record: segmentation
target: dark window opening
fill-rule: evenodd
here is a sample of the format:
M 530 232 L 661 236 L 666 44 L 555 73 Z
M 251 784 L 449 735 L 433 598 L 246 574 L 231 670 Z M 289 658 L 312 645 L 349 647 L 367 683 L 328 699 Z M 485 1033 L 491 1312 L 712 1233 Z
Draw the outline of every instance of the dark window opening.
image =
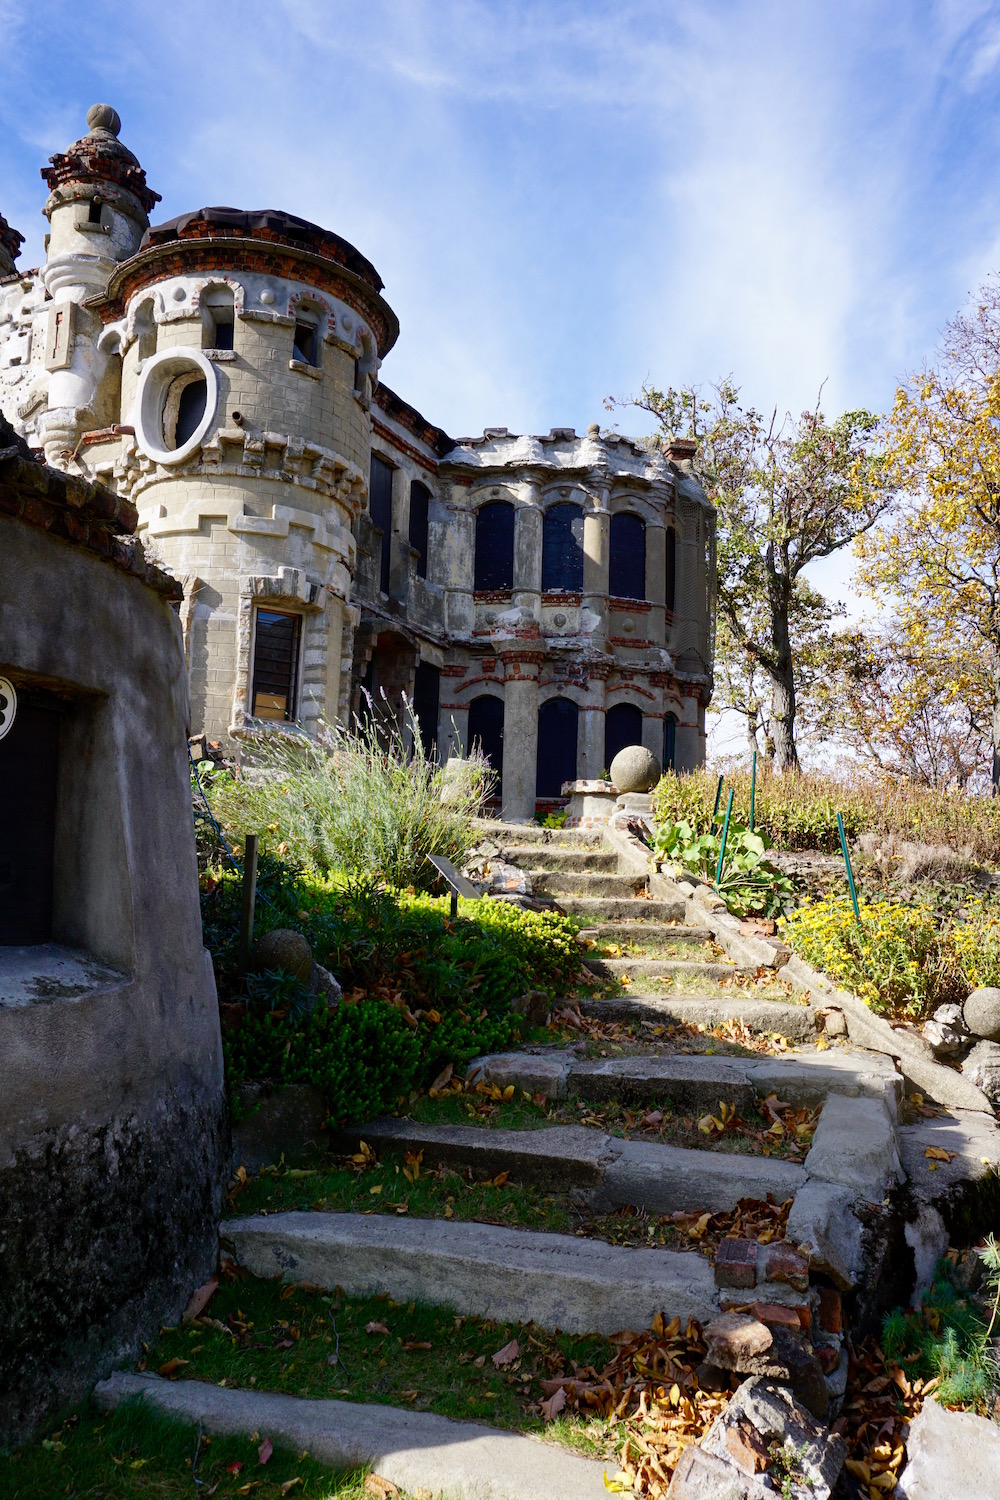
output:
M 569 592 L 581 592 L 583 585 L 583 514 L 580 506 L 570 503 L 559 503 L 548 507 L 543 520 L 542 591 L 555 590 Z
M 294 723 L 297 710 L 296 691 L 302 616 L 258 608 L 256 615 L 251 716 L 262 719 Z
M 100 201 L 96 199 L 92 199 L 89 204 L 88 215 L 88 222 L 99 226 L 102 222 L 102 205 Z
M 496 779 L 491 794 L 492 799 L 502 798 L 502 775 L 504 724 L 504 704 L 502 699 L 493 695 L 481 695 L 470 702 L 467 737 L 469 751 L 479 749 L 486 758 L 495 774 Z
M 503 500 L 481 506 L 476 515 L 474 587 L 478 591 L 510 591 L 513 587 L 514 561 L 514 532 L 515 514 L 513 505 Z
M 645 564 L 646 558 L 645 525 L 641 518 L 629 512 L 619 512 L 612 515 L 610 525 L 610 549 L 609 592 L 612 597 L 645 600 Z
M 0 742 L 0 786 L 7 790 L 0 798 L 0 945 L 34 945 L 51 940 L 58 755 L 59 711 L 29 703 L 22 694 L 12 727 Z
M 318 331 L 316 325 L 309 321 L 297 320 L 295 324 L 293 346 L 293 358 L 314 367 L 318 364 L 317 352 L 318 348 Z
M 214 314 L 214 338 L 212 346 L 218 350 L 232 350 L 234 346 L 234 315 L 227 315 L 225 310 L 221 309 Z
M 429 507 L 430 492 L 420 481 L 412 481 L 410 489 L 409 527 L 409 544 L 417 551 L 416 572 L 418 577 L 426 579 L 428 563 Z
M 371 518 L 381 531 L 381 544 L 379 586 L 383 593 L 389 594 L 391 533 L 392 525 L 392 484 L 394 471 L 391 465 L 379 456 L 371 454 L 369 508 Z
M 673 612 L 675 608 L 676 556 L 676 534 L 673 528 L 668 528 L 665 535 L 666 545 L 665 586 L 665 603 L 667 611 Z
M 428 759 L 436 759 L 440 688 L 440 670 L 431 664 L 421 661 L 416 667 L 413 695 L 413 711 L 418 723 L 419 734 L 424 756 Z
M 642 743 L 642 713 L 639 707 L 625 702 L 615 705 L 607 711 L 605 721 L 605 765 L 609 770 L 616 755 L 624 748 Z
M 676 770 L 676 742 L 677 720 L 675 715 L 671 713 L 666 713 L 664 722 L 663 770 Z
M 202 377 L 188 381 L 181 391 L 177 409 L 173 447 L 180 448 L 194 435 L 205 414 L 207 402 L 207 381 Z
M 572 700 L 553 698 L 545 702 L 539 710 L 536 770 L 536 797 L 548 799 L 561 797 L 563 782 L 576 780 L 577 761 L 578 707 Z

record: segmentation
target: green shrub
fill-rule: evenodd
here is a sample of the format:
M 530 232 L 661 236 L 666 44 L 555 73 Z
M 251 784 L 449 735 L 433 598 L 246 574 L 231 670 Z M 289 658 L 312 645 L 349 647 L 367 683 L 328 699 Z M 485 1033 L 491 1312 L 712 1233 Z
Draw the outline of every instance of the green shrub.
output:
M 730 820 L 721 877 L 716 883 L 722 844 L 721 832 L 696 834 L 688 820 L 662 823 L 657 829 L 653 846 L 653 857 L 657 863 L 664 862 L 711 881 L 726 902 L 729 910 L 739 916 L 779 916 L 793 892 L 792 882 L 764 857 L 769 842 L 762 836 Z
M 946 1407 L 966 1407 L 986 1413 L 1000 1387 L 1000 1371 L 990 1340 L 1000 1302 L 1000 1252 L 992 1235 L 985 1241 L 986 1294 L 990 1316 L 987 1324 L 980 1315 L 980 1311 L 954 1283 L 952 1264 L 947 1258 L 939 1262 L 932 1287 L 923 1300 L 922 1312 L 907 1312 L 899 1307 L 888 1314 L 882 1324 L 882 1347 L 887 1360 L 904 1363 L 910 1379 L 939 1380 L 936 1397 Z
M 921 787 L 907 781 L 853 770 L 841 779 L 812 771 L 776 776 L 765 765 L 758 767 L 754 827 L 778 848 L 786 851 L 815 850 L 835 853 L 840 849 L 835 816 L 841 811 L 848 839 L 867 834 L 946 845 L 987 863 L 1000 863 L 1000 799 Z M 688 821 L 700 832 L 709 830 L 718 780 L 716 773 L 701 770 L 685 774 L 665 773 L 653 793 L 653 811 L 658 822 Z M 751 776 L 749 770 L 740 768 L 726 773 L 723 807 L 728 790 L 734 790 L 734 818 L 749 826 Z
M 443 767 L 426 757 L 410 710 L 408 726 L 401 727 L 392 720 L 368 720 L 349 733 L 340 726 L 324 726 L 315 740 L 289 733 L 258 740 L 248 748 L 243 774 L 221 785 L 215 811 L 221 822 L 232 831 L 265 830 L 296 862 L 323 872 L 365 873 L 401 888 L 427 885 L 436 877 L 426 858 L 432 853 L 461 863 L 475 842 L 472 820 L 480 810 L 493 775 L 484 759 L 475 757 Z

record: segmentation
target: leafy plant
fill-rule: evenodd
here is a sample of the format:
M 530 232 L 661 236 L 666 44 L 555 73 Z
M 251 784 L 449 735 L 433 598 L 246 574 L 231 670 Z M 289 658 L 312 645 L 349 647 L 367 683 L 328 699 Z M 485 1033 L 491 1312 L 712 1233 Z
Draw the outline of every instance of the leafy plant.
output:
M 769 844 L 766 837 L 730 820 L 721 875 L 716 887 L 730 910 L 740 916 L 758 915 L 776 916 L 781 914 L 794 889 L 790 880 L 764 857 Z M 653 844 L 653 858 L 656 863 L 672 863 L 715 884 L 722 843 L 721 832 L 698 834 L 686 819 L 678 822 L 667 822 L 658 827 Z
M 564 811 L 551 812 L 543 816 L 537 816 L 536 821 L 542 828 L 554 830 L 559 830 L 565 828 L 568 814 Z
M 988 1325 L 984 1324 L 978 1310 L 955 1283 L 952 1263 L 946 1258 L 939 1263 L 936 1277 L 919 1313 L 895 1309 L 883 1320 L 882 1345 L 887 1359 L 906 1363 L 907 1375 L 937 1381 L 936 1398 L 944 1405 L 985 1411 L 1000 1387 L 1000 1370 L 990 1339 L 1000 1306 L 1000 1248 L 992 1234 L 986 1239 L 982 1255 L 986 1277 L 987 1300 L 992 1300 L 992 1314 Z

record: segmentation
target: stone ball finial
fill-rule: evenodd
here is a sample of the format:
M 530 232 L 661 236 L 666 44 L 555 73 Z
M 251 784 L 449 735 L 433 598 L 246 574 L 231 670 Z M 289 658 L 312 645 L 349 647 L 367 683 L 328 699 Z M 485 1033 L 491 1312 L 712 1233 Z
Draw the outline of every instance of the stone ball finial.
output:
M 89 108 L 86 118 L 88 127 L 92 131 L 104 131 L 117 138 L 121 128 L 121 120 L 116 110 L 108 104 L 98 103 Z
M 640 745 L 633 745 L 622 749 L 614 758 L 609 769 L 612 782 L 620 793 L 642 793 L 650 791 L 660 781 L 661 771 L 659 763 L 651 751 Z

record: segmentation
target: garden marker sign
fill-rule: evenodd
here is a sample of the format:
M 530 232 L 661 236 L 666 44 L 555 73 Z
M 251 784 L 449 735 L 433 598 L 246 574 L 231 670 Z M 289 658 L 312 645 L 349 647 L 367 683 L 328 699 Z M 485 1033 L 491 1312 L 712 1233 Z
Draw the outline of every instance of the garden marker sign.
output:
M 457 918 L 457 904 L 459 895 L 467 899 L 480 899 L 481 893 L 466 877 L 461 874 L 450 860 L 440 856 L 428 855 L 427 859 L 443 878 L 451 889 L 451 919 Z
M 3 739 L 13 726 L 17 710 L 17 695 L 12 683 L 4 677 L 0 677 L 0 739 Z

